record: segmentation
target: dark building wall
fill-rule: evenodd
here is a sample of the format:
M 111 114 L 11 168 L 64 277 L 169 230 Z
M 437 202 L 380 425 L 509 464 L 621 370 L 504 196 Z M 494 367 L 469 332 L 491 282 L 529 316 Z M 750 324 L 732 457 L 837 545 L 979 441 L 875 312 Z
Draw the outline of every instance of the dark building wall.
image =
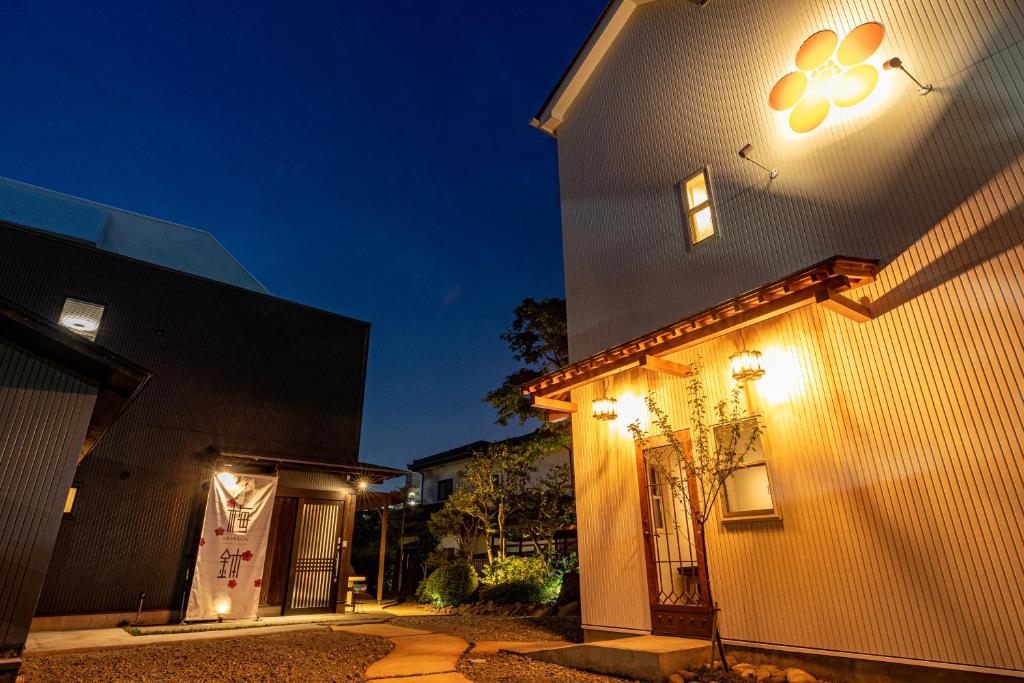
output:
M 81 488 L 74 518 L 63 521 L 39 606 L 39 615 L 134 611 L 140 590 L 147 592 L 146 609 L 178 609 L 187 572 L 194 560 L 195 536 L 205 498 L 202 487 L 212 473 L 216 449 L 257 451 L 336 463 L 354 463 L 357 459 L 369 327 L 366 323 L 117 256 L 59 238 L 0 224 L 0 295 L 55 321 L 67 296 L 106 306 L 96 343 L 150 370 L 155 378 L 80 467 L 75 477 Z
M 19 654 L 26 637 L 57 535 L 65 499 L 74 474 L 77 457 L 86 433 L 97 395 L 96 386 L 0 338 L 0 521 L 0 657 Z

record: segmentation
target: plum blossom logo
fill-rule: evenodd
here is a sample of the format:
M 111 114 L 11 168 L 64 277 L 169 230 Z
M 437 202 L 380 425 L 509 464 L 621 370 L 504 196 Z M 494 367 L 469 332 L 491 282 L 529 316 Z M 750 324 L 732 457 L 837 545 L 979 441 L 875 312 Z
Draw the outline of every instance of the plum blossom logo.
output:
M 805 40 L 797 52 L 795 62 L 796 70 L 785 75 L 775 84 L 769 95 L 769 105 L 778 112 L 789 111 L 788 124 L 795 133 L 808 133 L 819 127 L 828 117 L 833 106 L 843 109 L 852 107 L 866 100 L 876 88 L 879 78 L 878 67 L 865 62 L 878 50 L 885 35 L 884 27 L 876 22 L 868 22 L 856 27 L 840 41 L 836 33 L 827 29 L 816 32 Z

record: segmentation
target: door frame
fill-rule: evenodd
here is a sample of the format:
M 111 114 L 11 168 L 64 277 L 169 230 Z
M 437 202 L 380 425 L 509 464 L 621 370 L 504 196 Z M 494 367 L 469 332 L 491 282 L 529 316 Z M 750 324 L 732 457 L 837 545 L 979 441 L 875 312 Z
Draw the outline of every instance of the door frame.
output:
M 343 547 L 345 515 L 347 500 L 334 497 L 324 497 L 305 495 L 299 497 L 295 525 L 292 531 L 292 546 L 290 563 L 284 601 L 282 605 L 282 616 L 300 614 L 327 613 L 337 612 L 337 602 L 338 586 L 340 578 Z M 307 503 L 333 505 L 338 508 L 335 521 L 334 562 L 331 579 L 328 605 L 321 607 L 292 608 L 299 548 L 300 531 L 305 517 L 305 507 Z
M 653 538 L 647 462 L 644 451 L 669 445 L 669 439 L 662 434 L 648 438 L 642 446 L 637 445 L 635 449 L 636 454 L 643 539 L 652 632 L 657 635 L 686 636 L 710 638 L 712 626 L 712 606 L 708 603 L 710 588 L 705 540 L 699 526 L 691 520 L 695 550 L 697 558 L 698 588 L 704 605 L 671 605 L 661 604 L 658 599 L 659 588 Z M 692 446 L 690 430 L 675 431 L 674 436 L 683 447 L 686 459 L 692 458 Z M 689 502 L 692 510 L 701 510 L 696 480 L 691 475 L 688 482 Z

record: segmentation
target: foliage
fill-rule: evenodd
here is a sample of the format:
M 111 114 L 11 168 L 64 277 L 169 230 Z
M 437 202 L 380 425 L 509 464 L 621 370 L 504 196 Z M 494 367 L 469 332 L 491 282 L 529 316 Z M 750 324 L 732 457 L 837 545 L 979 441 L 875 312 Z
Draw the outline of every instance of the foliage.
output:
M 541 557 L 513 556 L 494 560 L 484 567 L 482 581 L 486 587 L 481 591 L 480 599 L 498 604 L 506 604 L 514 602 L 529 604 L 551 603 L 557 598 L 561 589 L 562 573 L 554 569 Z
M 554 555 L 554 542 L 557 531 L 575 523 L 576 515 L 571 466 L 566 463 L 550 469 L 537 485 L 529 487 L 524 501 L 519 528 L 523 536 L 529 538 L 535 545 L 541 555 L 548 560 Z
M 439 538 L 453 536 L 457 539 L 459 554 L 468 560 L 472 559 L 477 542 L 486 529 L 480 518 L 465 513 L 453 505 L 450 498 L 440 509 L 433 513 L 427 523 L 427 528 L 432 536 Z
M 437 607 L 445 607 L 458 605 L 464 603 L 477 589 L 479 580 L 475 570 L 466 560 L 443 565 L 434 570 L 422 581 L 417 589 L 416 594 L 420 602 L 432 604 Z
M 713 505 L 729 477 L 739 468 L 763 431 L 763 427 L 756 420 L 751 428 L 746 428 L 746 414 L 741 397 L 743 388 L 740 383 L 733 383 L 728 399 L 717 403 L 713 411 L 720 424 L 726 427 L 724 439 L 712 439 L 712 428 L 708 423 L 708 399 L 701 375 L 701 361 L 692 364 L 693 371 L 687 386 L 687 400 L 690 412 L 690 429 L 693 453 L 688 453 L 677 438 L 668 416 L 659 406 L 653 392 L 645 398 L 646 407 L 657 430 L 669 447 L 669 462 L 660 461 L 656 463 L 676 497 L 689 504 L 689 487 L 687 478 L 692 478 L 698 487 L 699 504 L 692 507 L 691 513 L 695 522 L 702 528 L 713 513 Z M 649 436 L 637 421 L 627 426 L 639 448 L 645 448 Z M 684 472 L 686 477 L 677 476 L 673 472 Z
M 546 421 L 547 414 L 531 407 L 521 391 L 521 385 L 569 363 L 565 299 L 549 298 L 538 301 L 527 297 L 515 308 L 513 324 L 500 336 L 508 345 L 515 359 L 526 366 L 508 375 L 501 386 L 487 394 L 483 401 L 495 407 L 498 413 L 497 424 L 506 425 L 515 420 L 521 425 L 531 418 Z
M 567 554 L 556 557 L 549 563 L 553 570 L 558 572 L 563 575 L 570 573 L 575 573 L 579 572 L 579 560 L 577 551 L 572 551 Z
M 536 450 L 523 448 L 504 442 L 490 445 L 485 452 L 475 454 L 464 471 L 460 472 L 458 484 L 446 503 L 451 509 L 480 522 L 486 536 L 488 561 L 493 559 L 493 539 L 498 538 L 498 557 L 504 557 L 508 520 L 523 508 L 529 476 L 535 471 Z

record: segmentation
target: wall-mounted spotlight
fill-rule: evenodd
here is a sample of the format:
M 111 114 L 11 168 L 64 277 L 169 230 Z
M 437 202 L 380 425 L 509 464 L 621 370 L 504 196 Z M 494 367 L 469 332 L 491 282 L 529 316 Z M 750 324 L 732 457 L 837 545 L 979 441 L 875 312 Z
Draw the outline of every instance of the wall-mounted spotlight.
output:
M 924 84 L 911 74 L 904 66 L 900 57 L 894 57 L 884 63 L 882 67 L 886 70 L 899 70 L 906 74 L 918 87 L 917 93 L 923 96 L 928 94 L 934 89 L 931 83 Z
M 740 157 L 752 163 L 767 172 L 770 179 L 775 179 L 779 174 L 778 170 L 773 168 L 768 168 L 750 157 L 750 155 L 753 150 L 753 145 L 748 143 L 741 148 L 738 153 Z

